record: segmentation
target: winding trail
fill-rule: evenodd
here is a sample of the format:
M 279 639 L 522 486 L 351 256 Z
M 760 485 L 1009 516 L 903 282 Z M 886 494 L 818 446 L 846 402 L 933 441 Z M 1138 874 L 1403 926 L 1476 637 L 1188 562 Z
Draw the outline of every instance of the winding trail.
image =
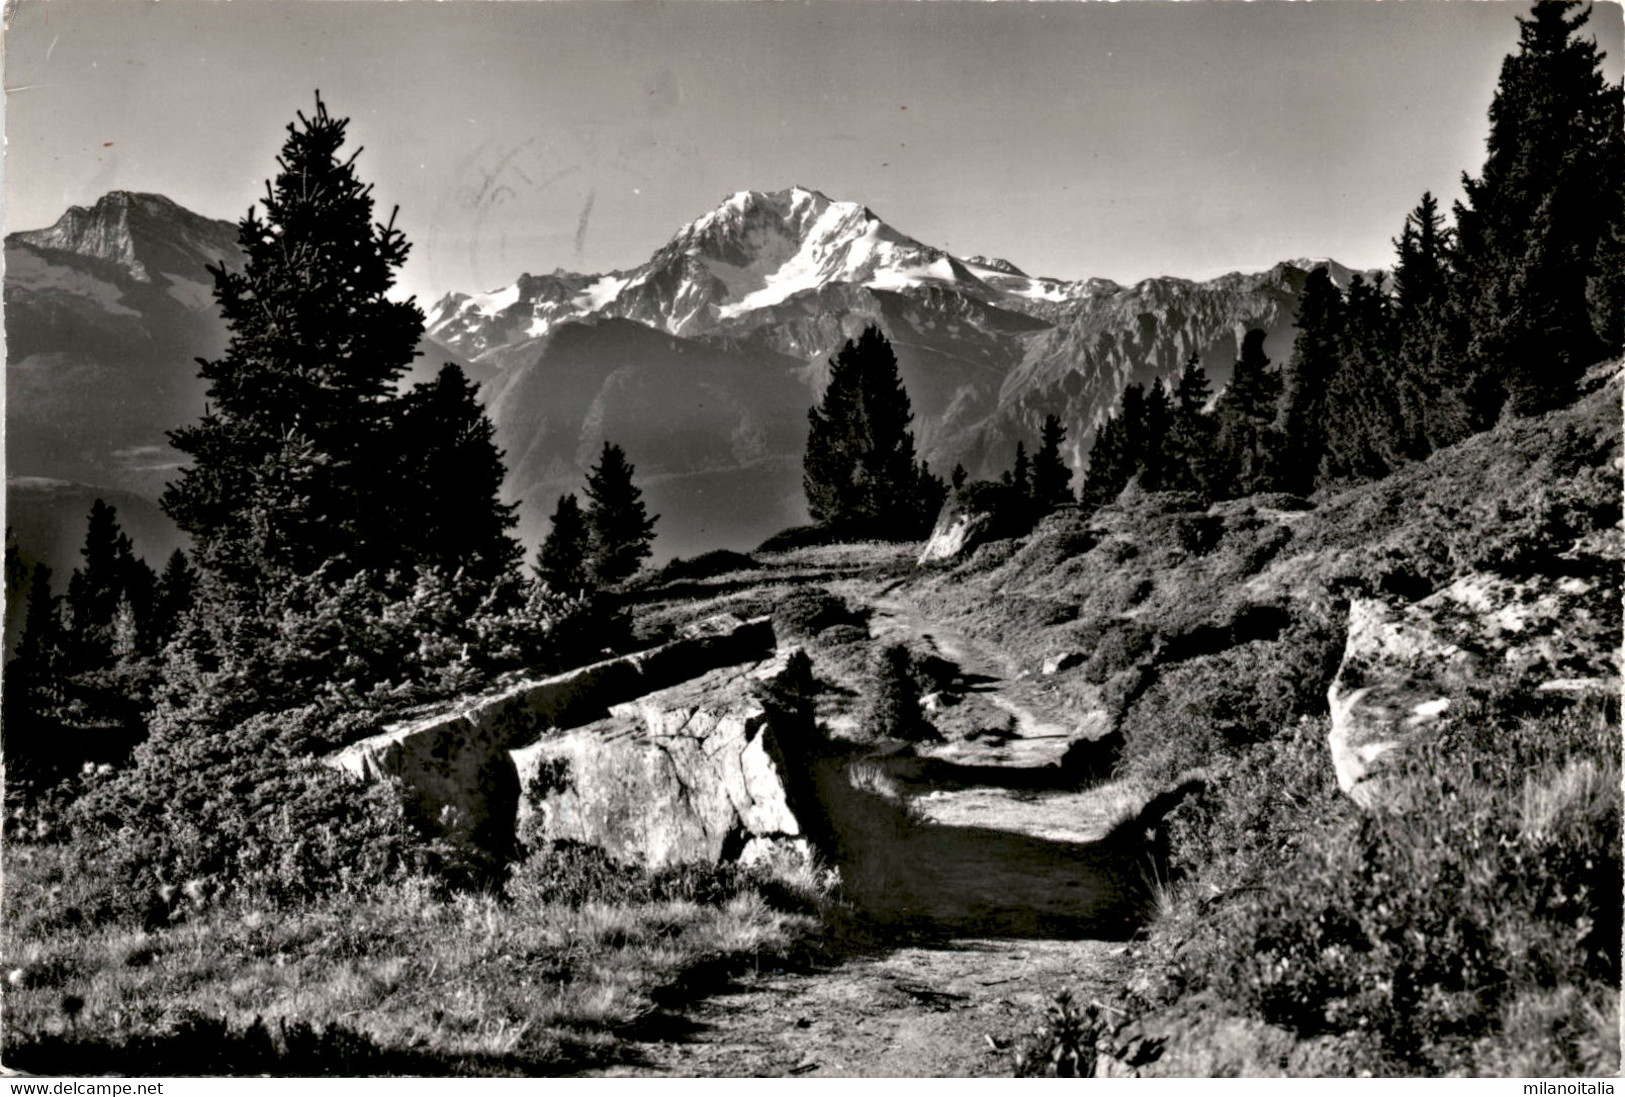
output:
M 847 880 L 860 905 L 907 926 L 895 945 L 812 971 L 756 971 L 737 977 L 723 989 L 659 1017 L 621 1065 L 595 1072 L 607 1076 L 803 1076 L 908 1077 L 1008 1076 L 1014 1070 L 1014 1038 L 1034 1030 L 1055 995 L 1067 989 L 1082 1001 L 1101 996 L 1124 974 L 1124 939 L 1135 923 L 1134 856 L 1103 841 L 1116 823 L 1140 805 L 1132 790 L 1108 784 L 1081 790 L 1065 786 L 1056 763 L 1080 729 L 1062 707 L 1005 655 L 948 628 L 888 589 L 870 594 L 872 636 L 887 642 L 907 642 L 956 664 L 966 687 L 958 720 L 984 718 L 1000 732 L 957 739 L 886 763 L 887 774 L 907 799 L 911 822 L 900 830 L 854 838 L 866 868 Z

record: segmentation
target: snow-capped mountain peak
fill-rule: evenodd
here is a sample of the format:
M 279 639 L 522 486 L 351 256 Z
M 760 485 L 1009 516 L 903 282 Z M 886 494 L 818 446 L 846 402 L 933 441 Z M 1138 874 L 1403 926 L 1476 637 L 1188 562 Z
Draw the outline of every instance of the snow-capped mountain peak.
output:
M 818 190 L 798 185 L 775 191 L 740 190 L 679 230 L 643 266 L 595 277 L 558 273 L 541 278 L 523 277 L 515 285 L 477 296 L 453 295 L 439 301 L 429 315 L 432 334 L 477 355 L 495 340 L 476 331 L 499 326 L 505 339 L 519 329 L 527 336 L 541 335 L 560 322 L 595 314 L 631 318 L 672 334 L 689 335 L 836 283 L 904 293 L 939 286 L 989 301 L 1011 292 L 991 285 L 965 262 L 894 229 L 861 203 L 833 200 Z M 1025 284 L 1034 280 L 990 266 L 986 273 Z

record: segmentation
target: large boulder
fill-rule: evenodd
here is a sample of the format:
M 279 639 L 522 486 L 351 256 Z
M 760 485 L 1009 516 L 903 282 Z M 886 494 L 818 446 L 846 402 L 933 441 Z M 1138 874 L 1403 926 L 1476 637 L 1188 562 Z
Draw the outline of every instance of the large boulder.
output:
M 608 659 L 543 679 L 522 681 L 495 692 L 444 706 L 385 728 L 380 734 L 353 744 L 324 760 L 329 765 L 365 780 L 400 779 L 416 816 L 435 826 L 448 840 L 502 856 L 511 848 L 519 788 L 509 751 L 550 731 L 583 725 L 606 717 L 616 705 L 704 674 L 716 667 L 764 657 L 772 648 L 772 631 L 767 617 L 742 622 L 731 620 L 645 652 Z
M 993 540 L 1019 536 L 1031 529 L 1031 503 L 1010 485 L 979 481 L 968 484 L 950 495 L 939 514 L 932 533 L 918 559 L 919 564 L 951 560 L 965 556 L 981 545 Z
M 1393 785 L 1384 779 L 1402 750 L 1428 738 L 1445 714 L 1474 687 L 1515 680 L 1537 690 L 1569 696 L 1617 694 L 1619 678 L 1619 614 L 1616 596 L 1599 580 L 1574 577 L 1513 579 L 1497 575 L 1470 573 L 1420 602 L 1398 609 L 1376 600 L 1356 599 L 1350 606 L 1346 652 L 1328 695 L 1331 718 L 1329 745 L 1340 788 L 1366 809 L 1392 802 Z
M 802 728 L 778 728 L 752 687 L 762 668 L 734 667 L 712 672 L 698 680 L 613 707 L 609 718 L 559 735 L 550 735 L 512 753 L 520 787 L 519 830 L 529 843 L 569 841 L 597 846 L 618 861 L 656 868 L 679 863 L 715 863 L 789 857 L 806 861 L 811 855 L 807 829 L 796 811 L 795 776 L 804 772 Z

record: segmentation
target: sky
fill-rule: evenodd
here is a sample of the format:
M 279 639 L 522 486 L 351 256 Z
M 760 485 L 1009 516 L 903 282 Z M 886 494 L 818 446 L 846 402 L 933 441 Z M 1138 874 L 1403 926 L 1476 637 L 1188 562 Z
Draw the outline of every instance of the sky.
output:
M 491 291 L 527 272 L 635 267 L 683 226 L 737 191 L 802 185 L 867 206 L 902 232 L 957 253 L 1003 257 L 1035 275 L 1132 281 L 1161 273 L 1203 278 L 1301 257 L 1333 257 L 1358 268 L 1389 265 L 1392 239 L 1425 190 L 1454 199 L 1462 171 L 1480 168 L 1494 83 L 1527 4 L 1491 0 L 1158 0 L 960 3 L 955 0 L 512 0 L 14 0 L 5 37 L 5 230 L 37 228 L 113 189 L 159 192 L 202 214 L 236 220 L 262 193 L 289 122 L 321 92 L 332 113 L 350 118 L 359 172 L 414 245 L 401 284 L 426 306 L 446 291 Z M 1623 52 L 1620 4 L 1597 3 L 1591 25 L 1616 80 Z

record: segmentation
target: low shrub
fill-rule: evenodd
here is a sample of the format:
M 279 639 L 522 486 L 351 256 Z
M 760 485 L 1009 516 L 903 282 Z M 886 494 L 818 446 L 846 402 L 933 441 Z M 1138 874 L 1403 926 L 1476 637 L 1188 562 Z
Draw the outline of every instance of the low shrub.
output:
M 247 611 L 204 601 L 189 619 L 178 642 L 167 651 L 157 710 L 188 713 L 186 718 L 219 732 L 253 715 L 321 703 L 336 710 L 364 708 L 387 711 L 479 688 L 504 671 L 562 669 L 617 638 L 619 623 L 590 597 L 558 594 L 542 583 L 510 577 L 491 584 L 422 570 L 411 584 L 363 573 L 337 583 L 322 571 L 286 584 L 270 604 Z
M 136 753 L 134 765 L 90 783 L 67 815 L 101 896 L 95 901 L 109 913 L 166 921 L 175 913 L 173 899 L 164 900 L 160 892 L 198 881 L 212 890 L 277 903 L 305 898 L 314 893 L 353 893 L 393 879 L 431 862 L 431 850 L 408 823 L 399 790 L 386 782 L 357 783 L 305 753 L 324 721 L 320 707 L 310 707 L 250 718 L 221 735 L 198 735 L 183 726 L 160 725 Z
M 1252 641 L 1156 668 L 1155 674 L 1136 679 L 1138 692 L 1126 699 L 1121 720 L 1131 773 L 1157 781 L 1170 780 L 1191 769 L 1209 766 L 1237 749 L 1274 737 L 1306 716 L 1324 712 L 1326 690 L 1334 677 L 1345 645 L 1345 627 L 1338 607 L 1306 607 L 1275 639 Z
M 914 662 L 905 646 L 893 643 L 884 647 L 876 653 L 871 673 L 868 695 L 861 721 L 866 730 L 877 737 L 921 741 L 941 738 L 922 712 L 920 687 L 916 679 Z
M 1307 1038 L 1357 1033 L 1372 1039 L 1389 1072 L 1462 1074 L 1506 1066 L 1507 1028 L 1544 1043 L 1523 1058 L 1559 1075 L 1596 1072 L 1600 1043 L 1588 1016 L 1619 989 L 1621 936 L 1619 744 L 1609 721 L 1580 710 L 1530 712 L 1530 701 L 1488 698 L 1453 720 L 1437 740 L 1407 756 L 1408 807 L 1401 811 L 1362 815 L 1334 791 L 1317 726 L 1306 722 L 1293 737 L 1260 746 L 1214 784 L 1209 796 L 1173 812 L 1168 825 L 1177 866 L 1211 905 L 1178 929 L 1183 938 L 1164 955 L 1163 999 L 1206 988 L 1239 1009 Z
M 1092 1003 L 1080 1009 L 1074 1003 L 1069 992 L 1063 990 L 1049 1005 L 1041 1030 L 1016 1053 L 1016 1074 L 1020 1077 L 1094 1078 L 1099 1054 L 1098 1045 L 1108 1029 L 1099 1006 Z
M 1132 620 L 1119 619 L 1105 623 L 1089 650 L 1089 654 L 1084 666 L 1084 676 L 1089 682 L 1104 683 L 1113 675 L 1131 668 L 1151 652 L 1156 635 L 1155 630 Z
M 813 639 L 825 630 L 835 626 L 859 624 L 861 619 L 842 598 L 821 587 L 813 586 L 802 586 L 789 591 L 776 605 L 772 614 L 772 627 L 776 641 L 781 644 Z
M 713 550 L 688 559 L 681 558 L 673 559 L 656 574 L 656 582 L 668 582 L 712 578 L 729 573 L 756 569 L 761 566 L 750 555 L 729 550 Z

